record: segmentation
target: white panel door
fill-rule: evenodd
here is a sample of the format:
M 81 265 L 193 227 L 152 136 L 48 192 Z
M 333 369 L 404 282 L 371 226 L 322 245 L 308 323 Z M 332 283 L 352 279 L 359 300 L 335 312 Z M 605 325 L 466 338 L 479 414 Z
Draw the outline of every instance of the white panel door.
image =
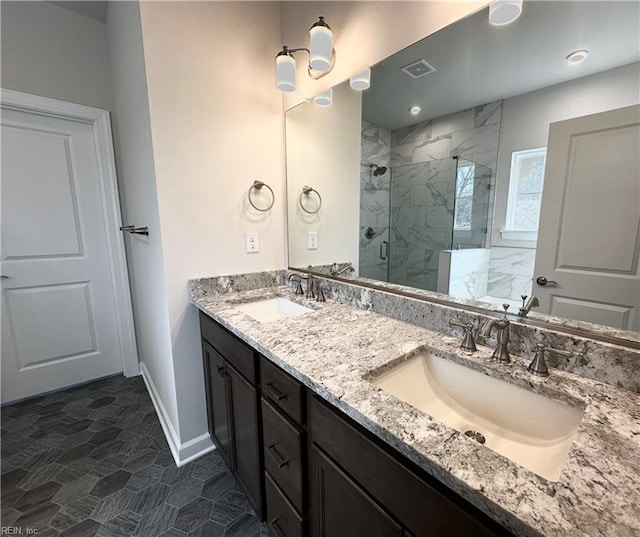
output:
M 95 136 L 90 123 L 3 108 L 1 124 L 2 185 L 1 192 L 2 224 L 1 265 L 2 277 L 2 402 L 12 401 L 123 371 L 116 311 L 112 266 L 107 245 L 106 220 L 107 207 L 101 181 Z
M 541 300 L 540 312 L 631 330 L 640 331 L 640 105 L 623 108 L 551 124 L 549 135 L 541 216 L 534 275 L 534 294 Z M 558 283 L 544 286 L 535 283 L 540 276 Z

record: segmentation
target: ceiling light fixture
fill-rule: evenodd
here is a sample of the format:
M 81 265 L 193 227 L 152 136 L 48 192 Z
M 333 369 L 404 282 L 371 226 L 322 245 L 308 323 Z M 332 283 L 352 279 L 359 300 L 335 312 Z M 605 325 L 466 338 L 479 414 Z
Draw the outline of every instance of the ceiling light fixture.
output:
M 572 65 L 579 63 L 585 60 L 589 53 L 587 49 L 577 50 L 572 52 L 566 56 L 567 62 Z
M 332 105 L 333 92 L 332 88 L 331 88 L 319 94 L 314 97 L 314 102 L 317 106 L 322 107 L 328 107 Z
M 305 51 L 309 54 L 308 75 L 314 79 L 318 79 L 330 72 L 335 64 L 335 51 L 333 47 L 333 32 L 322 16 L 315 22 L 309 30 L 309 48 L 290 48 L 286 45 L 276 56 L 276 76 L 277 88 L 283 92 L 293 92 L 296 88 L 296 63 L 293 52 Z
M 523 0 L 494 0 L 489 7 L 489 23 L 495 26 L 501 26 L 509 24 L 513 22 L 521 15 L 522 11 Z
M 421 107 L 416 105 L 413 106 L 409 108 L 409 110 L 412 115 L 418 115 L 421 111 Z
M 350 87 L 355 90 L 360 91 L 364 90 L 369 89 L 370 85 L 371 75 L 371 70 L 372 69 L 368 68 L 361 72 L 355 75 L 350 78 Z

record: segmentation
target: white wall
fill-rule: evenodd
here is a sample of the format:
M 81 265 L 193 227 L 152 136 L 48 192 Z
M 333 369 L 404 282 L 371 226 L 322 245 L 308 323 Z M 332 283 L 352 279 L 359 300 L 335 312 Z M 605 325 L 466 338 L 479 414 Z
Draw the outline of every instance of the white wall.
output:
M 113 108 L 113 96 L 109 68 L 106 29 L 104 24 L 46 2 L 17 2 L 4 0 L 0 3 L 1 19 L 1 75 L 2 87 L 19 91 L 109 110 Z
M 640 102 L 640 63 L 634 63 L 597 74 L 549 87 L 512 98 L 503 101 L 502 116 L 502 123 L 496 184 L 496 202 L 491 242 L 492 246 L 522 246 L 535 247 L 534 243 L 524 243 L 528 241 L 506 241 L 501 238 L 499 230 L 504 229 L 511 159 L 511 155 L 515 151 L 542 147 L 546 147 L 550 123 L 636 104 Z
M 356 271 L 359 265 L 359 211 L 353 209 L 359 206 L 360 188 L 360 155 L 361 109 L 362 93 L 352 90 L 346 81 L 333 89 L 333 106 L 325 108 L 316 106 L 313 102 L 304 103 L 287 112 L 286 121 L 287 185 L 289 265 L 296 267 L 351 262 Z M 298 203 L 304 185 L 314 187 L 322 196 L 322 206 L 316 214 L 311 215 L 304 212 Z M 307 235 L 310 230 L 318 233 L 318 248 L 314 250 L 307 249 Z M 316 195 L 311 193 L 309 198 L 302 201 L 309 210 L 316 210 Z
M 140 7 L 149 97 L 150 114 L 164 256 L 165 284 L 168 297 L 179 420 L 179 435 L 182 443 L 205 436 L 208 441 L 197 310 L 188 302 L 188 279 L 197 277 L 283 268 L 285 264 L 285 201 L 283 123 L 281 96 L 272 86 L 274 51 L 280 42 L 280 4 L 268 2 L 143 2 Z M 247 204 L 247 191 L 256 178 L 268 183 L 275 192 L 276 203 L 269 213 L 258 213 Z M 245 253 L 245 234 L 248 230 L 260 233 L 260 253 Z
M 127 253 L 139 357 L 143 369 L 150 378 L 165 414 L 162 418 L 169 429 L 170 442 L 179 443 L 178 403 L 176 392 L 167 295 L 165 287 L 165 276 L 153 154 L 139 8 L 137 2 L 113 2 L 109 8 L 107 26 L 116 111 L 113 116 L 115 144 L 121 198 L 123 199 L 123 222 L 138 225 L 149 225 L 149 238 L 131 235 L 126 238 Z
M 488 0 L 475 1 L 368 1 L 364 2 L 352 1 L 319 2 L 307 1 L 284 1 L 282 9 L 282 38 L 276 49 L 271 52 L 274 57 L 284 44 L 291 48 L 308 47 L 308 30 L 320 15 L 324 16 L 334 33 L 334 46 L 337 56 L 336 64 L 332 72 L 317 81 L 309 78 L 307 74 L 308 56 L 305 52 L 296 53 L 298 89 L 293 93 L 285 95 L 284 101 L 286 109 L 343 81 L 355 74 L 451 23 L 488 5 Z M 275 88 L 275 75 L 271 76 L 271 83 Z

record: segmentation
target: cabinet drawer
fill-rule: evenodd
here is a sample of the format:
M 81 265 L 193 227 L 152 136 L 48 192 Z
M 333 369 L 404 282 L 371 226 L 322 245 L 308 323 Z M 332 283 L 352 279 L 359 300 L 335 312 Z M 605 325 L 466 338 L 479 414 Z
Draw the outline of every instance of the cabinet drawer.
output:
M 510 534 L 474 507 L 441 484 L 432 479 L 433 485 L 418 476 L 380 447 L 331 409 L 314 397 L 310 397 L 309 419 L 313 444 L 319 446 L 363 488 L 391 513 L 413 534 L 419 536 L 428 535 L 434 537 L 443 536 L 472 535 L 476 537 L 484 537 Z
M 256 383 L 256 370 L 254 352 L 235 336 L 205 314 L 201 312 L 200 317 L 201 336 L 211 345 L 230 363 L 254 386 Z
M 302 458 L 302 433 L 285 419 L 275 407 L 263 398 L 262 403 L 264 451 L 265 468 L 299 513 L 303 511 Z
M 286 498 L 266 471 L 265 474 L 265 486 L 267 506 L 267 521 L 271 537 L 301 537 L 304 535 L 303 524 L 303 520 L 296 512 L 292 505 L 288 502 Z
M 261 359 L 261 378 L 262 394 L 272 403 L 279 408 L 287 415 L 298 424 L 302 425 L 303 421 L 302 402 L 302 385 L 297 381 L 265 358 Z

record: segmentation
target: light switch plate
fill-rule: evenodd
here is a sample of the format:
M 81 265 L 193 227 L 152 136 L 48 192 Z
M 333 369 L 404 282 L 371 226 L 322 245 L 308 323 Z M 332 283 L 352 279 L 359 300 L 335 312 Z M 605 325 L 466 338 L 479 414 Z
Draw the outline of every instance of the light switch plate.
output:
M 307 246 L 308 250 L 316 250 L 318 247 L 318 233 L 313 231 L 309 231 L 311 232 L 308 232 L 308 242 Z
M 259 243 L 259 234 L 256 232 L 248 232 L 245 234 L 246 240 L 246 253 L 255 253 L 260 251 Z

